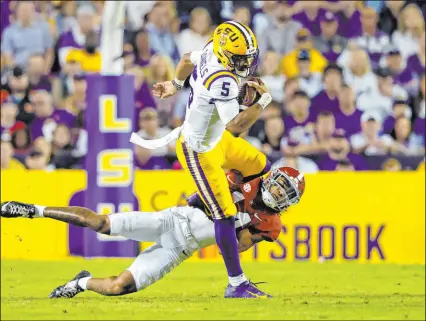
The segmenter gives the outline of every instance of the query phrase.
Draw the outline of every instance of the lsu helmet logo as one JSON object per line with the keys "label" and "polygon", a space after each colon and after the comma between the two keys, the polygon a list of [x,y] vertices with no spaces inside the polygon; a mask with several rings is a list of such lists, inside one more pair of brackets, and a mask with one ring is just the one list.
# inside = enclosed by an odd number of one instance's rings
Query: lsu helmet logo
{"label": "lsu helmet logo", "polygon": [[222,34],[220,38],[219,42],[221,46],[225,46],[227,42],[227,36],[224,34]]}

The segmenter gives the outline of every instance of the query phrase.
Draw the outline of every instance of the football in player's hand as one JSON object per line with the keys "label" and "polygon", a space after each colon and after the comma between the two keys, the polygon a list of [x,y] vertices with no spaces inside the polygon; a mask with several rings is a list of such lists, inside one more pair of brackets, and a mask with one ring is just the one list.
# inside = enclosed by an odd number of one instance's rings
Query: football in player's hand
{"label": "football in player's hand", "polygon": [[[251,87],[246,83],[245,83],[240,86],[240,88],[238,98],[238,100],[239,104],[244,106],[249,107],[256,103],[260,98],[260,96],[258,92],[257,92],[255,88]],[[251,77],[246,80],[258,83],[259,85],[263,85],[264,84],[262,80],[260,78],[256,77]]]}

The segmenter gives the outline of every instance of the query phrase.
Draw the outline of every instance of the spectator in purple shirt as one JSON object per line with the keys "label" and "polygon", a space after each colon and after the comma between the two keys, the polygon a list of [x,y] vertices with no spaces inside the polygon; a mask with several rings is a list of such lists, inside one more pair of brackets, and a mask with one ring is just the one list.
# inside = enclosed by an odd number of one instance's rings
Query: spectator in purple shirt
{"label": "spectator in purple shirt", "polygon": [[[324,154],[327,150],[330,142],[331,136],[335,129],[335,117],[331,112],[327,111],[323,111],[318,114],[314,127],[306,126],[305,129],[309,131],[309,136],[302,141],[299,141],[300,145],[296,147],[296,151],[298,155],[310,155],[312,156]],[[289,140],[283,140],[283,152],[286,153],[287,151],[286,146]]]}
{"label": "spectator in purple shirt", "polygon": [[321,20],[325,13],[324,9],[320,7],[321,5],[320,1],[301,1],[299,2],[304,5],[299,7],[300,12],[294,14],[292,18],[296,21],[300,22],[303,26],[309,30],[313,36],[318,36],[321,32],[319,26]]}
{"label": "spectator in purple shirt", "polygon": [[135,46],[136,48],[135,52],[136,60],[135,58],[135,63],[141,67],[147,67],[151,58],[151,56],[155,54],[155,51],[150,47],[148,34],[146,30],[142,29],[137,32],[135,39]]}
{"label": "spectator in purple shirt", "polygon": [[320,170],[331,171],[338,170],[341,166],[345,169],[352,164],[353,168],[357,171],[364,170],[368,169],[367,165],[363,157],[359,155],[350,152],[350,145],[345,132],[343,129],[337,129],[332,135],[330,142],[327,149],[327,155],[323,156],[318,162]]}
{"label": "spectator in purple shirt", "polygon": [[385,133],[390,134],[394,128],[395,123],[395,119],[396,119],[403,116],[408,118],[411,119],[412,113],[412,112],[410,108],[406,103],[404,100],[396,100],[393,102],[392,113],[385,120],[382,127],[382,132]]}
{"label": "spectator in purple shirt", "polygon": [[319,112],[324,111],[328,111],[337,114],[339,109],[338,95],[342,87],[342,68],[336,64],[330,63],[325,69],[323,75],[323,79],[324,89],[317,95],[312,99],[311,111],[310,112],[315,119]]}
{"label": "spectator in purple shirt", "polygon": [[337,34],[338,26],[338,21],[336,16],[331,12],[327,11],[324,15],[320,20],[320,27],[321,31],[319,35],[314,38],[314,47],[319,50],[328,61],[332,62],[336,62],[338,58],[347,45],[347,39]]}
{"label": "spectator in purple shirt", "polygon": [[52,135],[55,128],[57,124],[62,123],[66,124],[72,127],[75,121],[75,116],[68,112],[63,110],[54,109],[53,104],[52,97],[50,93],[44,90],[40,90],[35,92],[31,99],[34,109],[35,117],[31,124],[31,137],[34,141],[37,137],[43,136],[50,142],[52,139]]}
{"label": "spectator in purple shirt", "polygon": [[281,139],[284,133],[284,123],[281,117],[274,117],[272,118],[268,118],[265,122],[265,138],[261,141],[262,145],[261,150],[268,158],[272,163],[282,157],[281,152]]}
{"label": "spectator in purple shirt", "polygon": [[394,84],[399,85],[406,90],[409,95],[413,95],[417,92],[418,88],[418,83],[417,79],[415,79],[413,74],[411,73],[409,69],[405,68],[401,54],[401,52],[396,48],[392,48],[387,52],[386,59],[386,65],[388,69],[392,72]]}
{"label": "spectator in purple shirt", "polygon": [[[171,169],[171,165],[166,156],[171,155],[175,155],[175,142],[173,142],[168,145],[154,150],[149,150],[135,145],[135,164],[138,168],[145,169]],[[140,130],[138,131],[138,135],[145,139],[156,139],[165,136],[172,131],[166,127],[159,127],[157,110],[150,108],[145,108],[140,112],[139,121]]]}
{"label": "spectator in purple shirt", "polygon": [[353,90],[349,85],[343,85],[338,97],[339,101],[339,108],[340,112],[337,113],[335,117],[336,119],[336,127],[345,129],[348,136],[358,133],[361,129],[360,125],[362,112],[356,108],[356,100],[355,95]]}
{"label": "spectator in purple shirt", "polygon": [[376,69],[379,65],[380,59],[385,52],[390,43],[389,35],[377,29],[377,23],[378,17],[376,12],[371,8],[366,8],[361,11],[362,34],[356,39],[356,43],[362,48],[366,50],[369,54],[373,69]]}
{"label": "spectator in purple shirt", "polygon": [[303,173],[314,173],[318,172],[318,167],[314,161],[308,158],[300,156],[296,153],[298,149],[296,149],[299,144],[298,141],[289,140],[287,144],[287,151],[284,157],[281,158],[272,164],[272,169],[279,168],[285,166],[296,168]]}
{"label": "spectator in purple shirt", "polygon": [[312,125],[309,124],[313,121],[309,114],[309,109],[311,101],[308,95],[304,91],[300,91],[300,90],[295,92],[293,99],[289,102],[289,106],[291,113],[290,115],[284,117],[285,131],[285,135],[289,138],[298,141],[304,141],[311,131],[306,129]]}
{"label": "spectator in purple shirt", "polygon": [[58,40],[58,53],[60,65],[63,66],[65,62],[67,56],[70,50],[74,48],[80,49],[84,48],[86,41],[86,36],[95,29],[95,25],[94,18],[95,12],[92,6],[86,4],[82,4],[77,10],[77,24],[73,25],[70,31],[63,33]]}
{"label": "spectator in purple shirt", "polygon": [[352,38],[359,37],[362,33],[361,21],[360,17],[360,13],[356,6],[357,6],[357,1],[342,1],[343,10],[338,13],[337,15],[339,19],[339,29],[338,33],[342,36],[346,38]]}
{"label": "spectator in purple shirt", "polygon": [[420,77],[425,71],[425,61],[426,57],[425,46],[426,46],[425,31],[419,42],[419,47],[418,52],[408,57],[407,62],[407,68],[411,73],[417,75],[415,76]]}
{"label": "spectator in purple shirt", "polygon": [[43,55],[34,55],[29,58],[28,63],[28,67],[27,72],[32,90],[45,90],[50,92],[52,87],[49,78],[45,74],[45,68],[44,70],[45,63]]}
{"label": "spectator in purple shirt", "polygon": [[395,120],[395,127],[393,133],[390,135],[395,139],[395,143],[391,146],[392,153],[396,154],[400,154],[408,156],[414,156],[425,155],[425,137],[417,135],[412,132],[412,128],[410,119],[406,117],[402,116]]}

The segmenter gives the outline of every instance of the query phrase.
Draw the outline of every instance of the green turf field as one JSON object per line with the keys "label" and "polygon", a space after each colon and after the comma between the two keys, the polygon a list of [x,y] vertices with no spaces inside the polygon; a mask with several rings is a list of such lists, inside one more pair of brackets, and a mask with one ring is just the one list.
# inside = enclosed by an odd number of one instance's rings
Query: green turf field
{"label": "green turf field", "polygon": [[269,281],[261,287],[276,296],[272,300],[226,300],[222,298],[226,283],[224,266],[220,263],[202,263],[188,262],[183,264],[161,281],[144,291],[123,297],[103,297],[93,293],[85,292],[72,299],[48,299],[47,296],[53,288],[67,281],[83,268],[87,269],[98,277],[113,275],[127,267],[131,261],[127,260],[75,260],[66,262],[1,261],[1,319],[41,319],[48,320],[71,319],[101,319],[106,320],[153,319],[266,319],[333,319],[387,319],[410,319],[425,320],[425,266],[369,265],[350,264],[278,263],[256,263],[244,264],[245,271],[255,281]]}

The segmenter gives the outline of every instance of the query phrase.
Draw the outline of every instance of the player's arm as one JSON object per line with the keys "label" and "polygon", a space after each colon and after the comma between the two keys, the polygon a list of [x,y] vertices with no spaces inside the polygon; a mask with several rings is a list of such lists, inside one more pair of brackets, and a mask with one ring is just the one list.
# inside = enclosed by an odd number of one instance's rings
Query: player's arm
{"label": "player's arm", "polygon": [[174,95],[177,91],[183,87],[186,79],[190,76],[195,66],[198,62],[200,60],[202,51],[192,51],[194,52],[184,54],[178,64],[176,68],[176,75],[174,80],[155,84],[153,86],[153,95],[160,98],[167,98]]}
{"label": "player's arm", "polygon": [[272,100],[272,98],[267,89],[265,85],[260,85],[254,82],[248,81],[247,83],[250,87],[254,87],[261,97],[258,102],[238,113],[227,125],[227,130],[234,133],[240,134],[246,131],[257,121],[260,116],[262,112]]}
{"label": "player's arm", "polygon": [[[240,106],[237,99],[239,87],[231,81],[227,83],[225,79],[223,82],[217,82],[213,87],[211,91],[212,96],[222,122],[226,124],[226,129],[233,133],[239,134],[247,131],[260,116],[263,110],[272,100],[271,96],[264,85],[260,85],[254,82],[248,81],[247,84],[257,90],[261,96],[258,102],[240,112]],[[231,85],[228,88],[227,85]]]}
{"label": "player's arm", "polygon": [[264,240],[264,236],[262,234],[256,233],[258,234],[253,234],[247,229],[243,229],[238,233],[237,237],[239,242],[238,245],[238,250],[240,253],[246,251],[251,248],[254,244],[258,243]]}
{"label": "player's arm", "polygon": [[240,190],[240,184],[243,184],[244,177],[240,171],[234,169],[230,169],[226,174],[227,179],[229,188],[231,192]]}
{"label": "player's arm", "polygon": [[267,215],[260,213],[256,214],[261,217],[263,221],[257,221],[256,218],[253,224],[253,221],[244,229],[237,233],[237,237],[239,241],[239,251],[242,252],[247,250],[253,246],[253,245],[262,241],[271,242],[276,241],[281,231],[282,225],[279,214]]}

